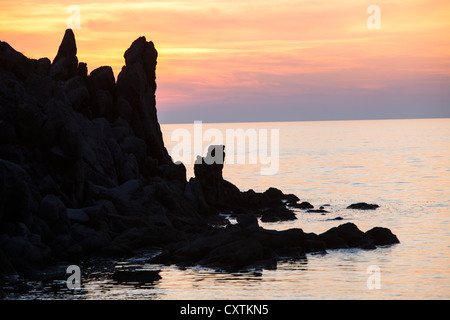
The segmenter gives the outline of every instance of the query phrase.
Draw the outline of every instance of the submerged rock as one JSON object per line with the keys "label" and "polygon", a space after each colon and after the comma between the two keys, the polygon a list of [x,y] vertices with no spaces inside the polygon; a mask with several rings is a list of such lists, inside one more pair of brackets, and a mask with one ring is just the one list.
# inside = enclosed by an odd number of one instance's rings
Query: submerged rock
{"label": "submerged rock", "polygon": [[327,219],[327,221],[339,220],[343,220],[344,218],[339,216],[338,217]]}
{"label": "submerged rock", "polygon": [[310,209],[305,212],[309,213],[329,213],[329,211],[322,209]]}

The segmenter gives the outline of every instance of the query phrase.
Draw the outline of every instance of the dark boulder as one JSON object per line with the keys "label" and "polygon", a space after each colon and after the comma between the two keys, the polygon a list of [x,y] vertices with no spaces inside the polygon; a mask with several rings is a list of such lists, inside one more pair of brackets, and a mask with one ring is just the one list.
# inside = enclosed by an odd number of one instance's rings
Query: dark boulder
{"label": "dark boulder", "polygon": [[193,241],[174,245],[173,249],[165,251],[149,261],[152,263],[176,264],[182,266],[187,266],[198,265],[225,270],[231,272],[250,269],[255,267],[272,268],[276,267],[277,260],[284,259],[304,259],[307,242],[306,236],[301,229],[291,229],[283,231],[269,230],[261,228],[243,228],[231,225],[224,229],[214,231],[214,233],[200,237]]}
{"label": "dark boulder", "polygon": [[290,206],[295,208],[302,209],[311,209],[315,207],[308,202],[302,202],[299,204],[291,204]]}
{"label": "dark boulder", "polygon": [[326,253],[326,245],[324,241],[320,239],[318,235],[314,233],[306,233],[305,235],[306,239],[305,250],[308,253]]}
{"label": "dark boulder", "polygon": [[293,204],[300,200],[296,195],[292,194],[285,194],[280,190],[276,188],[272,187],[268,188],[263,194],[264,195],[271,199],[276,199],[283,200],[288,203],[293,203]]}
{"label": "dark boulder", "polygon": [[305,212],[309,213],[328,213],[329,211],[322,209],[310,209]]}
{"label": "dark boulder", "polygon": [[258,222],[254,214],[250,213],[246,214],[241,214],[237,216],[237,224],[243,228],[250,229],[254,229],[254,230],[258,229]]}
{"label": "dark boulder", "polygon": [[350,223],[343,224],[337,227],[334,227],[323,233],[319,235],[318,239],[325,242],[327,248],[331,249],[344,248],[353,248],[357,247],[365,249],[374,249],[375,247],[373,239],[369,236],[360,230],[358,228],[355,224],[348,222]]}
{"label": "dark boulder", "polygon": [[6,256],[15,270],[24,270],[29,268],[34,265],[40,265],[48,261],[50,254],[50,249],[40,241],[39,237],[33,235],[21,236],[16,235],[11,237],[6,234],[0,235],[0,251],[3,251]]}
{"label": "dark boulder", "polygon": [[83,254],[91,254],[95,252],[98,252],[105,247],[111,242],[111,237],[107,230],[103,228],[98,228],[98,230],[86,226],[79,223],[73,223],[71,229],[71,236],[83,249]]}
{"label": "dark boulder", "polygon": [[296,214],[291,210],[283,206],[280,207],[270,208],[262,210],[261,221],[266,222],[271,222],[284,221],[293,220],[297,219]]}
{"label": "dark boulder", "polygon": [[37,214],[42,220],[46,222],[51,229],[55,234],[66,233],[69,229],[69,219],[66,208],[63,202],[57,197],[55,195],[49,194],[43,198],[39,207],[39,210]]}
{"label": "dark boulder", "polygon": [[374,227],[366,232],[366,234],[372,238],[375,245],[388,245],[392,244],[399,243],[399,241],[396,235],[394,235],[390,229],[382,227]]}
{"label": "dark boulder", "polygon": [[285,195],[281,198],[284,200],[289,204],[294,204],[298,202],[296,201],[300,201],[300,197],[299,199],[295,194],[283,194]]}
{"label": "dark boulder", "polygon": [[243,270],[261,265],[265,266],[272,265],[275,263],[274,259],[266,253],[264,247],[258,241],[251,239],[238,238],[228,243],[215,247],[198,261],[198,265],[206,266],[212,268],[219,268],[230,272],[234,272]]}
{"label": "dark boulder", "polygon": [[337,221],[345,219],[344,218],[339,216],[338,217],[327,219],[327,221],[331,221],[336,220]]}
{"label": "dark boulder", "polygon": [[88,222],[89,220],[89,216],[81,209],[72,209],[68,208],[67,211],[67,215],[70,220],[81,223]]}
{"label": "dark boulder", "polygon": [[295,228],[281,231],[271,230],[267,230],[260,228],[258,231],[251,234],[251,238],[257,240],[265,248],[275,253],[278,258],[290,258],[292,259],[305,258],[305,253],[306,243],[307,239],[305,234],[302,229]]}
{"label": "dark boulder", "polygon": [[378,208],[379,206],[376,204],[370,204],[363,202],[358,203],[352,204],[347,207],[347,209],[368,210],[374,210]]}
{"label": "dark boulder", "polygon": [[276,188],[272,187],[270,187],[270,188],[266,190],[263,194],[264,194],[271,198],[278,198],[280,199],[284,197],[284,193],[280,190]]}

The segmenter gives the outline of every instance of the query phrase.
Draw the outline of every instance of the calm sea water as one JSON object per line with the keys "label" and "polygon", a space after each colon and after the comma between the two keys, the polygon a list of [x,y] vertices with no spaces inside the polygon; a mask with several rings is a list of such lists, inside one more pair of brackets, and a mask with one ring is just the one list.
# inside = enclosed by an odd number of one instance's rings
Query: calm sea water
{"label": "calm sea water", "polygon": [[[346,222],[354,222],[363,232],[375,226],[388,227],[399,239],[401,244],[369,250],[352,249],[330,250],[324,255],[308,255],[307,260],[282,262],[277,269],[236,274],[222,273],[202,268],[179,269],[175,267],[143,266],[147,268],[161,268],[162,279],[150,286],[143,287],[114,285],[107,279],[91,279],[84,283],[84,294],[71,298],[94,299],[326,299],[450,299],[450,119],[409,120],[339,121],[315,122],[203,124],[203,130],[213,128],[223,132],[228,129],[279,130],[279,170],[277,174],[265,176],[260,175],[261,164],[225,164],[224,177],[243,190],[263,191],[272,186],[296,195],[318,207],[329,203],[327,215],[296,210],[297,220],[288,222],[260,224],[266,228],[273,229],[301,228],[306,232],[320,233]],[[161,126],[169,153],[180,142],[171,140],[173,130],[184,128],[193,131],[193,124]],[[379,289],[369,289],[366,282],[372,274],[366,273],[369,266],[379,266],[380,284]],[[381,205],[376,211],[346,210],[349,204],[362,201]],[[192,164],[187,164],[188,175],[192,175]],[[327,220],[341,216],[343,221]],[[142,263],[138,258],[128,263]]]}
{"label": "calm sea water", "polygon": [[[285,262],[273,271],[263,271],[261,275],[231,275],[213,273],[200,269],[186,271],[168,270],[160,284],[155,287],[156,298],[172,298],[315,299],[450,299],[450,119],[421,119],[417,120],[393,120],[210,124],[203,124],[204,129],[217,128],[223,132],[227,129],[269,129],[279,129],[280,155],[279,173],[269,176],[260,175],[261,164],[254,165],[244,164],[225,165],[223,176],[243,190],[265,191],[270,186],[277,187],[287,193],[293,193],[316,206],[331,204],[326,215],[297,211],[297,221],[263,224],[265,228],[280,229],[299,227],[306,232],[320,233],[345,222],[354,222],[363,232],[377,226],[389,227],[400,239],[400,244],[374,250],[329,250],[327,255],[309,255],[306,262]],[[380,289],[367,289],[367,267],[377,265],[380,269]],[[356,211],[345,209],[349,204],[362,201],[377,204],[381,207],[374,211]],[[164,125],[163,129],[168,150],[179,141],[171,142],[171,132],[180,125]],[[345,219],[341,221],[327,220],[338,216]]]}

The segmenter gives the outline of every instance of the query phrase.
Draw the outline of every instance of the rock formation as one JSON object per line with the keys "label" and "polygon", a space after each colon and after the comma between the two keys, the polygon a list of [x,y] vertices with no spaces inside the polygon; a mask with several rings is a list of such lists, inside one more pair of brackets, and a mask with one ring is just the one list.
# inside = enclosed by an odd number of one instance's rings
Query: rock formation
{"label": "rock formation", "polygon": [[[157,117],[155,97],[155,73],[157,54],[154,45],[143,37],[138,38],[124,54],[125,65],[115,81],[112,69],[105,65],[88,73],[87,64],[78,61],[75,37],[72,31],[67,29],[55,59],[29,59],[4,42],[0,42],[0,275],[23,273],[57,261],[76,263],[90,255],[99,255],[120,257],[129,256],[139,248],[158,247],[165,250],[157,259],[166,263],[199,264],[227,269],[241,269],[257,264],[274,265],[280,257],[304,257],[305,252],[323,251],[329,248],[354,246],[369,247],[398,241],[388,229],[380,228],[363,234],[354,226],[343,226],[322,235],[306,234],[299,228],[280,232],[266,230],[258,226],[257,217],[264,221],[276,221],[296,218],[295,213],[286,207],[286,203],[296,206],[299,197],[271,188],[262,194],[250,190],[243,192],[222,177],[223,165],[209,160],[224,153],[224,146],[212,146],[206,158],[200,157],[194,167],[195,177],[186,182],[186,170],[183,164],[174,164],[165,147]],[[227,224],[220,212],[237,217],[238,224],[216,229],[212,224]]]}

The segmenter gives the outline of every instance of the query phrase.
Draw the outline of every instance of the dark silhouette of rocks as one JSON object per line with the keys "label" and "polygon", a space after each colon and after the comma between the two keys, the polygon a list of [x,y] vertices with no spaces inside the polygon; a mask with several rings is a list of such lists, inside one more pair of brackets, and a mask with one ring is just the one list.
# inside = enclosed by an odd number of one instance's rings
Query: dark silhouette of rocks
{"label": "dark silhouette of rocks", "polygon": [[327,219],[327,221],[339,220],[343,220],[344,218],[339,216],[338,217]]}
{"label": "dark silhouette of rocks", "polygon": [[50,75],[53,79],[58,80],[62,80],[64,81],[69,79],[78,74],[78,65],[77,50],[74,33],[71,29],[67,29],[63,38],[62,42],[60,46],[57,54],[50,67]]}
{"label": "dark silhouette of rocks", "polygon": [[170,246],[161,254],[150,260],[151,263],[176,264],[183,266],[190,266],[199,265],[226,270],[232,272],[242,270],[251,267],[275,268],[277,260],[284,258],[297,259],[305,259],[305,249],[307,240],[305,235],[301,229],[292,229],[281,231],[267,230],[257,226],[252,225],[252,228],[247,228],[240,225],[231,225],[223,229],[217,229],[212,231],[207,235],[201,237],[190,243],[186,243],[183,245],[177,244]]}
{"label": "dark silhouette of rocks", "polygon": [[117,270],[112,274],[112,279],[120,283],[128,283],[147,284],[152,283],[162,278],[159,274],[159,270]]}
{"label": "dark silhouette of rocks", "polygon": [[341,225],[337,227],[334,227],[318,236],[319,239],[325,242],[325,246],[331,249],[346,248],[350,248],[359,247],[365,249],[375,249],[374,239],[370,235],[359,230],[355,224],[349,222]]}
{"label": "dark silhouette of rocks", "polygon": [[376,204],[368,204],[364,202],[362,202],[358,203],[352,204],[347,207],[347,209],[351,209],[366,210],[374,210],[378,208],[379,206]]}
{"label": "dark silhouette of rocks", "polygon": [[322,209],[310,209],[305,212],[309,213],[328,213],[329,211]]}
{"label": "dark silhouette of rocks", "polygon": [[295,195],[285,194],[281,191],[275,188],[270,188],[263,193],[259,193],[252,190],[242,192],[233,184],[223,179],[222,171],[225,158],[225,146],[221,145],[209,147],[206,157],[198,157],[194,167],[195,178],[191,178],[188,184],[190,189],[201,197],[192,197],[193,201],[197,203],[197,207],[205,207],[214,214],[219,210],[224,211],[231,211],[235,215],[251,212],[265,221],[270,222],[296,219],[295,213],[291,210],[287,208],[283,200],[290,199],[298,199]]}
{"label": "dark silhouette of rocks", "polygon": [[[186,182],[186,170],[183,164],[174,164],[165,147],[157,117],[155,96],[157,52],[153,44],[142,37],[135,40],[124,54],[125,64],[115,81],[112,69],[106,65],[89,72],[86,63],[78,62],[75,37],[71,29],[66,31],[53,63],[48,59],[29,59],[4,42],[0,42],[0,275],[25,274],[54,262],[77,263],[90,256],[129,257],[142,248],[161,248],[164,252],[153,260],[171,264],[190,265],[197,264],[231,270],[239,270],[254,266],[275,267],[277,260],[284,258],[305,258],[305,254],[337,247],[383,245],[398,241],[387,228],[377,229],[365,234],[346,226],[322,235],[306,234],[300,229],[280,231],[266,230],[259,226],[257,218],[267,222],[296,219],[295,213],[285,204],[297,205],[298,197],[271,187],[266,192],[242,191],[222,177],[223,162],[211,161],[225,156],[225,146],[211,146],[207,155],[199,158],[194,167],[195,177]],[[237,218],[237,225],[231,225],[220,213],[225,213]]]}
{"label": "dark silhouette of rocks", "polygon": [[374,245],[387,245],[395,243],[399,243],[399,241],[397,237],[387,228],[379,227],[375,227],[365,233],[370,236],[373,239]]}
{"label": "dark silhouette of rocks", "polygon": [[290,204],[291,208],[292,207],[300,209],[313,209],[314,207],[313,205],[308,202],[301,202],[299,205],[298,203]]}

